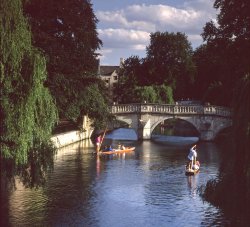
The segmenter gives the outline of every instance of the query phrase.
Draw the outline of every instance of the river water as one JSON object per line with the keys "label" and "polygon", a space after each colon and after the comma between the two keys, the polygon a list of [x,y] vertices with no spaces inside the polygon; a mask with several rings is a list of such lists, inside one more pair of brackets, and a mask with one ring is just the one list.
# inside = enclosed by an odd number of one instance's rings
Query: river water
{"label": "river water", "polygon": [[[5,216],[1,218],[2,226],[79,226],[110,227],[115,226],[124,227],[133,226],[137,227],[160,226],[223,226],[229,223],[223,212],[200,198],[198,188],[206,183],[209,179],[213,179],[218,175],[221,149],[214,143],[199,142],[198,147],[198,158],[201,163],[201,170],[196,176],[186,176],[184,170],[188,149],[182,148],[170,147],[150,141],[139,142],[135,141],[122,142],[126,145],[132,145],[137,148],[134,152],[118,155],[98,156],[94,153],[94,146],[90,140],[86,140],[69,146],[57,151],[53,170],[47,176],[47,180],[44,186],[33,189],[23,187],[22,183],[16,181],[16,189],[9,193],[6,203],[0,208],[5,211]],[[110,141],[116,143],[118,141]]]}

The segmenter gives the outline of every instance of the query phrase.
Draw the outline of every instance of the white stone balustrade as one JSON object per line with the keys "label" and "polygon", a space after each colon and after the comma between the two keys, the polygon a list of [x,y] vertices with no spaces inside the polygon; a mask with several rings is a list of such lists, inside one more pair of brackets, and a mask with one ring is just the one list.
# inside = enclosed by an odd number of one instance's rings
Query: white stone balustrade
{"label": "white stone balustrade", "polygon": [[176,104],[178,105],[158,104],[116,104],[118,105],[113,105],[111,108],[111,113],[114,114],[135,113],[155,113],[166,114],[183,115],[185,114],[190,115],[188,114],[196,115],[194,114],[201,115],[213,115],[225,117],[231,117],[231,111],[229,108],[218,106],[208,105],[210,106],[196,105],[184,105]]}

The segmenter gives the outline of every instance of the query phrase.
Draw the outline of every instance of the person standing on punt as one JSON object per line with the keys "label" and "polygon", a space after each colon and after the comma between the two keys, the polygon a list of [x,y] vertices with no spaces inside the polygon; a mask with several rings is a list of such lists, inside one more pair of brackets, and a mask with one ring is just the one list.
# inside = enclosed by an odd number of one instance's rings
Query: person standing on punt
{"label": "person standing on punt", "polygon": [[100,146],[102,138],[100,134],[96,139],[96,152],[99,152],[100,148]]}
{"label": "person standing on punt", "polygon": [[196,145],[192,146],[188,155],[189,162],[188,167],[190,170],[196,163],[197,154],[196,149]]}

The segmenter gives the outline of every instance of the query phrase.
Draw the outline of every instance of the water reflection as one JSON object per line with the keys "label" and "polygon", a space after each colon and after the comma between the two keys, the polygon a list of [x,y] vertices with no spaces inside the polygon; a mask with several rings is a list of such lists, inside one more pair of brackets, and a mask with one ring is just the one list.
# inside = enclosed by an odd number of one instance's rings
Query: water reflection
{"label": "water reflection", "polygon": [[[220,158],[217,146],[206,143],[200,143],[198,147],[198,154],[202,164],[200,173],[194,176],[185,176],[185,166],[188,150],[171,148],[146,141],[140,143],[133,141],[126,141],[128,145],[136,146],[135,152],[113,155],[99,156],[93,153],[94,147],[91,141],[85,141],[77,143],[59,150],[54,159],[54,169],[48,175],[45,185],[36,189],[28,188],[18,184],[17,190],[8,195],[8,213],[5,218],[11,226],[30,226],[34,225],[55,226],[171,226],[218,226],[226,220],[220,210],[201,200],[197,191],[199,187],[218,174],[218,170]],[[112,141],[115,145],[119,141]]]}
{"label": "water reflection", "polygon": [[197,191],[198,188],[197,187],[199,178],[199,174],[192,176],[187,176],[187,184],[190,191],[190,195],[192,196],[196,196],[198,194]]}

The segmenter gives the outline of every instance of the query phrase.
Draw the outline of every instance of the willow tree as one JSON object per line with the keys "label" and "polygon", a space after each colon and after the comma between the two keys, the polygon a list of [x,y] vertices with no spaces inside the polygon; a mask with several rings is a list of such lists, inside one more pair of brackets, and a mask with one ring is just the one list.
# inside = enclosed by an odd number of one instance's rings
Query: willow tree
{"label": "willow tree", "polygon": [[0,46],[0,90],[1,98],[0,103],[1,125],[1,160],[13,160],[18,164],[25,164],[28,160],[30,152],[36,150],[48,143],[51,132],[57,118],[57,113],[53,99],[48,89],[43,85],[46,78],[46,63],[45,59],[37,49],[32,46],[31,39],[31,33],[27,21],[23,14],[22,1],[18,0],[11,1],[7,0],[0,1],[0,37],[1,41]]}

